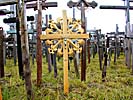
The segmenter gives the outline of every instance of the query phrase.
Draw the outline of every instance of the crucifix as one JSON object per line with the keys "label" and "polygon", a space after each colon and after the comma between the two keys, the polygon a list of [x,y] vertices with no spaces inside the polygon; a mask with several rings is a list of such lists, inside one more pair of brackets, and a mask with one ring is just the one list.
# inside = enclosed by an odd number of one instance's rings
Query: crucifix
{"label": "crucifix", "polygon": [[[61,21],[61,29],[56,26],[55,22],[51,22],[50,25],[52,27],[58,31],[54,32],[51,29],[47,28],[46,31],[46,35],[41,35],[40,38],[42,40],[46,40],[46,44],[49,44],[50,45],[49,52],[52,53],[56,52],[61,54],[62,56],[63,54],[63,59],[64,81],[64,94],[68,94],[69,90],[68,73],[68,57],[70,53],[71,55],[74,51],[78,51],[81,52],[82,50],[83,49],[79,46],[82,45],[84,43],[83,39],[88,38],[89,38],[89,35],[87,34],[83,34],[83,32],[84,32],[82,28],[77,31],[78,32],[73,32],[73,29],[77,27],[79,23],[77,22],[74,23],[72,27],[72,28],[69,29],[69,21],[71,24],[71,21],[67,19],[67,17],[66,10],[63,10],[63,19],[59,21]],[[74,43],[73,40],[74,40],[77,39],[77,43]],[[56,43],[53,42],[55,39]],[[52,33],[54,34],[51,34]]]}
{"label": "crucifix", "polygon": [[[69,8],[76,7],[80,10],[81,10],[81,24],[82,22],[81,26],[84,30],[84,35],[86,32],[86,26],[87,28],[86,23],[85,14],[85,10],[89,7],[95,8],[97,5],[98,4],[94,1],[90,2],[88,2],[85,0],[80,0],[77,2],[69,1],[67,4],[67,5]],[[85,42],[83,46],[83,51],[81,57],[81,81],[85,81],[86,79],[86,39],[84,39]],[[90,52],[89,47],[88,50],[88,62],[90,62]],[[89,41],[88,39],[88,43],[89,44]],[[88,47],[90,46],[88,45]]]}

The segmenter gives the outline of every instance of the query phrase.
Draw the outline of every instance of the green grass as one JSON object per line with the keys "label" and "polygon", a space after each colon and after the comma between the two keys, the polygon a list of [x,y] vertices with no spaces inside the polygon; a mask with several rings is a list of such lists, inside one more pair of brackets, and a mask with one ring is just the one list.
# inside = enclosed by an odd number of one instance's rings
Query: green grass
{"label": "green grass", "polygon": [[[107,73],[106,82],[102,82],[101,79],[101,72],[99,68],[98,59],[97,54],[95,59],[91,59],[91,64],[87,64],[87,69],[86,71],[87,73],[85,82],[81,82],[76,76],[73,65],[73,60],[71,63],[71,68],[69,72],[69,93],[66,97],[63,92],[63,64],[61,59],[57,64],[58,70],[58,74],[57,78],[54,78],[53,66],[52,68],[52,72],[50,74],[48,71],[47,64],[45,58],[43,58],[43,70],[42,77],[43,81],[41,87],[37,87],[36,84],[36,65],[31,65],[32,75],[32,83],[35,100],[133,100],[133,77],[131,74],[131,70],[127,69],[126,65],[125,67],[124,57],[122,54],[115,65],[114,65],[112,61],[110,65],[107,69]],[[14,66],[12,58],[11,60],[7,60],[7,63],[5,67],[5,74],[7,75],[11,75],[11,77],[7,77],[0,79],[0,81],[2,89],[3,100],[26,100],[26,94],[24,82],[23,80],[19,79],[17,66]]]}

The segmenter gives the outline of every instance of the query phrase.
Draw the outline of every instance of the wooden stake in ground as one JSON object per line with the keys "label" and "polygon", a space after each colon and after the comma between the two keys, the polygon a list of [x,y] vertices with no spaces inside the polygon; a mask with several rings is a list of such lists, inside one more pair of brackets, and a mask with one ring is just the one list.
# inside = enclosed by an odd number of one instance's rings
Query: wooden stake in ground
{"label": "wooden stake in ground", "polygon": [[40,1],[38,0],[37,4],[38,10],[37,23],[37,52],[36,56],[37,66],[37,85],[40,85],[42,81],[42,44],[40,38],[40,36],[42,32],[42,6],[40,5]]}
{"label": "wooden stake in ground", "polygon": [[1,86],[0,89],[0,100],[2,100],[2,95]]}
{"label": "wooden stake in ground", "polygon": [[[21,25],[21,36],[22,50],[22,58],[24,69],[25,67],[24,73],[25,83],[27,94],[27,100],[34,100],[32,90],[31,75],[30,62],[30,60],[29,57],[30,59],[29,54],[29,47],[28,42],[29,44],[28,39],[28,33],[25,31],[27,30],[26,25],[27,27],[26,22],[26,5],[24,1],[25,0],[22,0],[22,2],[21,15],[19,12],[19,18],[22,18],[20,19]],[[17,2],[20,3],[20,2],[21,1]]]}
{"label": "wooden stake in ground", "polygon": [[[94,1],[90,2],[88,2],[85,0],[79,0],[78,2],[74,2],[71,0],[67,3],[67,6],[69,6],[69,8],[76,7],[80,9],[81,11],[81,24],[82,22],[81,26],[84,30],[84,34],[86,34],[86,26],[85,11],[88,6],[89,7],[95,8],[97,5],[98,4]],[[86,40],[85,38],[84,41],[85,42],[83,46],[81,47],[83,48],[81,58],[81,81],[85,81],[86,79],[86,43],[87,45]],[[90,62],[90,55],[88,55],[88,62]],[[89,47],[89,45],[87,46]],[[87,48],[89,49],[91,48]]]}
{"label": "wooden stake in ground", "polygon": [[4,60],[3,55],[3,44],[4,38],[3,33],[3,29],[4,28],[0,27],[0,78],[4,77],[4,63],[3,58]]}
{"label": "wooden stake in ground", "polygon": [[[36,3],[28,4],[27,3],[26,8],[31,9],[29,8],[34,8],[34,10],[38,10],[38,16],[37,20],[38,18],[37,25],[37,58],[36,56],[37,62],[37,85],[39,86],[41,84],[42,78],[42,46],[41,42],[39,38],[41,33],[42,33],[42,9],[44,9],[44,10],[49,7],[57,7],[57,2],[44,2],[47,0],[36,0],[38,1],[36,5]],[[32,0],[30,1],[35,1],[33,0]],[[26,1],[28,2],[29,0]]]}

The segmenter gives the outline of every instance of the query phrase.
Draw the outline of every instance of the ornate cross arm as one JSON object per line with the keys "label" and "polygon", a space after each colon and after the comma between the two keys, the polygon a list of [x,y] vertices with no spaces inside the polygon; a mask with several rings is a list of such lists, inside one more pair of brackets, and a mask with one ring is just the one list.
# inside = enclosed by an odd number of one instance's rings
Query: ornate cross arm
{"label": "ornate cross arm", "polygon": [[86,7],[90,7],[94,8],[97,7],[98,4],[94,1],[90,2],[86,2],[85,0],[80,0],[79,2],[75,2],[71,1],[68,2],[67,5],[69,8],[76,7],[81,7],[81,2],[83,2],[84,3]]}

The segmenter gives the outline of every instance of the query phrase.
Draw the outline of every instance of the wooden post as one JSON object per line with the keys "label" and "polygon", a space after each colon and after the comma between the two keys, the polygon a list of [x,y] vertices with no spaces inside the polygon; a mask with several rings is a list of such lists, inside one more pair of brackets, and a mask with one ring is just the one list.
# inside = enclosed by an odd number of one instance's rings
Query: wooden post
{"label": "wooden post", "polygon": [[130,14],[129,10],[130,8],[130,4],[129,0],[126,0],[125,2],[127,7],[126,10],[126,28],[127,34],[126,34],[128,38],[127,37],[127,42],[128,52],[126,56],[128,56],[128,64],[127,64],[129,69],[130,67],[131,69],[131,49],[130,36],[128,36],[130,33],[131,32],[130,27]]}
{"label": "wooden post", "polygon": [[0,88],[0,100],[2,100],[2,96],[1,85]]}
{"label": "wooden post", "polygon": [[[81,48],[83,48],[81,58],[81,81],[86,81],[86,39],[84,39],[85,43],[84,45],[83,43],[83,47]],[[86,25],[85,27],[86,24],[85,19],[86,21],[85,16],[85,6],[83,2],[81,4],[81,26],[84,30],[84,34],[86,34]],[[90,58],[88,55],[88,60],[90,60]],[[89,45],[88,44],[88,46],[89,46]]]}
{"label": "wooden post", "polygon": [[101,45],[100,42],[100,36],[99,31],[101,32],[101,30],[97,30],[96,31],[97,39],[97,43],[98,47],[97,45],[98,49],[97,52],[98,50],[98,54],[99,60],[100,70],[102,70],[102,56],[101,58],[102,53],[101,50],[102,52],[102,47],[99,45]]}
{"label": "wooden post", "polygon": [[[64,93],[67,94],[68,94],[69,90],[68,87],[69,89],[68,76],[68,48],[67,44],[68,46],[66,39],[64,39],[63,43],[64,41],[63,46],[63,59],[64,73]],[[67,20],[67,15],[65,9],[63,12],[63,34],[67,34],[67,21],[66,18]]]}
{"label": "wooden post", "polygon": [[[42,32],[42,9],[45,9],[47,7],[57,7],[57,2],[50,2],[46,3],[45,1],[41,1],[41,2],[40,4],[40,0],[37,0],[37,4],[35,3],[31,4],[27,4],[26,7],[26,8],[30,8],[28,9],[33,8],[35,9],[33,10],[38,10],[38,16],[37,20],[38,18],[37,25],[37,57],[36,55],[37,63],[37,85],[40,85],[42,80],[42,46],[40,38],[39,38]],[[27,2],[30,0],[26,0]],[[31,0],[33,1],[35,0]]]}
{"label": "wooden post", "polygon": [[4,77],[4,67],[3,54],[3,44],[4,38],[3,33],[3,29],[4,28],[0,27],[0,78]]}
{"label": "wooden post", "polygon": [[[26,22],[26,5],[24,1],[25,0],[22,0],[22,2],[21,15],[19,16],[21,19],[21,36],[22,50],[22,56],[23,60],[22,58],[24,68],[26,69],[24,71],[25,83],[27,94],[27,100],[33,100],[33,98],[34,100],[32,91],[31,76],[30,61],[29,52],[29,47],[28,42],[29,44],[28,39],[28,33],[25,31],[27,30],[26,25],[27,27]],[[20,4],[20,1],[19,2]]]}
{"label": "wooden post", "polygon": [[18,3],[16,6],[16,19],[17,17],[16,24],[16,28],[17,42],[17,50],[18,64],[19,74],[20,78],[24,79],[24,71],[22,61],[22,55],[21,42],[20,28],[19,12],[20,10],[20,6]]}
{"label": "wooden post", "polygon": [[[94,8],[98,5],[97,4],[95,1],[89,2],[88,2],[85,0],[79,0],[79,2],[74,2],[70,0],[67,4],[70,8],[75,7],[76,7],[80,8],[81,12],[81,26],[84,30],[84,34],[86,34],[86,24],[85,11],[85,7],[90,7]],[[84,39],[85,42],[82,47],[81,62],[81,81],[85,81],[86,79],[86,39]],[[90,62],[90,55],[88,55],[88,59]]]}
{"label": "wooden post", "polygon": [[78,79],[80,77],[79,73],[79,69],[78,66],[79,68],[78,64],[79,62],[77,61],[80,61],[76,59],[79,59],[79,55],[78,57],[79,53],[74,52],[73,61],[74,61],[74,65],[76,76]]}
{"label": "wooden post", "polygon": [[[49,48],[46,44],[46,60],[48,63],[48,69],[50,73],[52,70],[51,65],[52,67],[51,62],[51,55],[48,51],[48,47]],[[45,16],[46,22],[46,27],[48,27],[48,15]]]}
{"label": "wooden post", "polygon": [[132,70],[131,74],[133,75],[133,40],[131,40],[131,46],[132,50],[131,48],[132,52],[132,64],[131,67],[132,65]]}
{"label": "wooden post", "polygon": [[109,44],[109,37],[107,37],[105,50],[104,57],[104,63],[102,71],[102,81],[105,82],[106,73],[107,65],[108,54]]}
{"label": "wooden post", "polygon": [[37,1],[38,5],[37,3],[38,12],[37,23],[37,53],[36,57],[37,65],[37,85],[39,86],[41,84],[42,80],[42,44],[40,38],[40,36],[42,32],[42,6],[40,4],[40,0]]}

